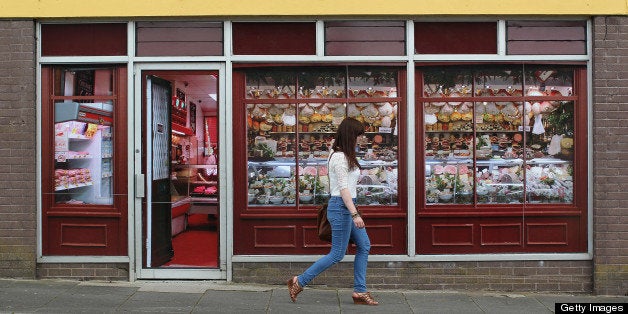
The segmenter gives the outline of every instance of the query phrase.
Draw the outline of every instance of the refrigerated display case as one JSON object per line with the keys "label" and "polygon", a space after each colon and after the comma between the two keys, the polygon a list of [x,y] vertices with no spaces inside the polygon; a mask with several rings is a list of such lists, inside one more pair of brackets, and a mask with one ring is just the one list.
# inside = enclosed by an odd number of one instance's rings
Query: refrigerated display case
{"label": "refrigerated display case", "polygon": [[100,204],[108,205],[112,204],[112,159],[113,155],[111,111],[103,110],[103,103],[86,103],[66,102],[55,104],[55,188],[55,199],[56,203],[79,204]]}

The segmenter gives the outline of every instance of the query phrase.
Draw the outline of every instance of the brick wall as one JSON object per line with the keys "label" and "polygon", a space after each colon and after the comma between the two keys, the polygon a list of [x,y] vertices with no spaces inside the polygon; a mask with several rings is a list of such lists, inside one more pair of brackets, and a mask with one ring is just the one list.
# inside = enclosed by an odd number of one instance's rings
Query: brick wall
{"label": "brick wall", "polygon": [[[367,277],[367,284],[370,289],[438,290],[474,290],[497,291],[524,291],[574,293],[591,293],[593,284],[591,261],[497,261],[495,262],[369,262]],[[233,263],[233,282],[251,282],[263,284],[283,284],[287,279],[304,271],[311,263]],[[340,288],[351,288],[353,284],[353,263],[339,263],[321,274],[309,285],[323,285]]]}
{"label": "brick wall", "polygon": [[0,25],[0,180],[2,187],[0,191],[0,278],[31,278],[35,277],[36,241],[36,143],[35,66],[36,62],[35,51],[35,22],[30,20],[1,20]]}
{"label": "brick wall", "polygon": [[594,219],[594,291],[599,294],[628,295],[628,207],[625,203],[628,199],[628,169],[626,160],[628,153],[628,70],[628,17],[607,16],[594,18],[593,127],[593,185],[594,197],[593,201]]}
{"label": "brick wall", "polygon": [[37,278],[42,279],[60,279],[86,281],[91,280],[114,281],[129,281],[129,272],[128,263],[46,263],[46,264],[37,264]]}

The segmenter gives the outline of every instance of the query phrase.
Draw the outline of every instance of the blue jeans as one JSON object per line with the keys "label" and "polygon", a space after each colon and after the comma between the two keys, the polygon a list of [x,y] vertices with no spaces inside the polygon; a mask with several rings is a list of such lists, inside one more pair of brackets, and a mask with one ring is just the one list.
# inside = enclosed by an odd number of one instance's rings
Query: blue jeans
{"label": "blue jeans", "polygon": [[342,260],[345,255],[350,238],[356,245],[356,253],[354,263],[354,291],[359,293],[367,291],[366,284],[366,273],[370,246],[370,242],[365,228],[358,229],[355,225],[349,211],[340,196],[332,196],[328,203],[327,216],[332,228],[332,244],[330,252],[318,260],[308,268],[305,272],[298,276],[298,281],[301,287],[305,287],[308,283],[325,270]]}

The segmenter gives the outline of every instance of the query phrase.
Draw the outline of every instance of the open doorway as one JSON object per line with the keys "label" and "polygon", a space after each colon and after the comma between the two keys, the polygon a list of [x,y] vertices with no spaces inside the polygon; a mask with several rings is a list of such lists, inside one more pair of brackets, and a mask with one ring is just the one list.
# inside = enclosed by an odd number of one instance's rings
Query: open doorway
{"label": "open doorway", "polygon": [[143,109],[142,120],[143,170],[146,175],[147,193],[142,204],[142,242],[143,268],[154,269],[173,269],[220,268],[219,203],[220,198],[218,162],[220,158],[218,150],[218,71],[189,71],[155,70],[142,72],[142,97]]}

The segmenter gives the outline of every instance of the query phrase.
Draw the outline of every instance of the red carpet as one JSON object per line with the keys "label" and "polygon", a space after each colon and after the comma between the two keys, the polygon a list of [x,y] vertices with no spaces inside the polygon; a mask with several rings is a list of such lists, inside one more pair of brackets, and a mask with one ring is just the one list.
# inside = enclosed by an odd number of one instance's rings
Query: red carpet
{"label": "red carpet", "polygon": [[217,232],[215,226],[215,222],[208,220],[208,215],[202,215],[190,215],[188,221],[188,226],[187,230],[179,234],[172,239],[174,252],[174,258],[163,266],[170,267],[192,268],[199,267],[218,268],[218,245]]}

